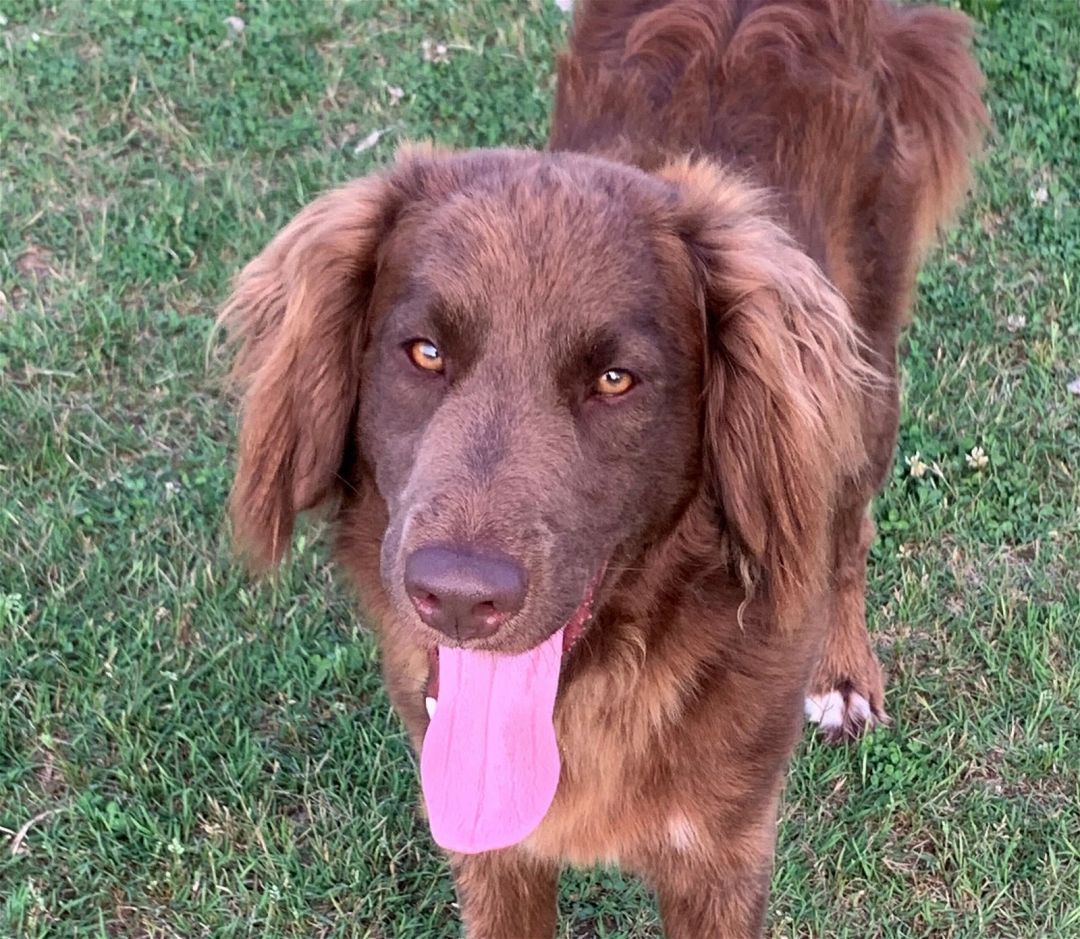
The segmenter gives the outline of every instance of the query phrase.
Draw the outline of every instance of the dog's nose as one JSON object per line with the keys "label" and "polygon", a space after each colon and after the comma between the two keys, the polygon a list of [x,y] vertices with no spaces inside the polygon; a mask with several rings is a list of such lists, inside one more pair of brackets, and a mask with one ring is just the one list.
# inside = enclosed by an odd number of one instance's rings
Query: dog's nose
{"label": "dog's nose", "polygon": [[422,620],[429,626],[455,639],[466,640],[485,638],[494,634],[506,620],[523,608],[527,589],[527,574],[520,564],[505,555],[481,552],[465,547],[431,545],[416,549],[407,558],[405,568],[405,588]]}

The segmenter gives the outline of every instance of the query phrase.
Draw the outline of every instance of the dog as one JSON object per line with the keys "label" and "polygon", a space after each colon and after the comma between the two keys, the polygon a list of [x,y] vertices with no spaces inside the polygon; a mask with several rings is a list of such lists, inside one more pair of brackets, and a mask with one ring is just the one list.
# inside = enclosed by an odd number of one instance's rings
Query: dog
{"label": "dog", "polygon": [[230,510],[237,542],[255,568],[272,569],[287,552],[297,514],[319,508],[331,518],[336,562],[351,582],[377,635],[388,693],[419,754],[424,806],[435,840],[448,851],[467,934],[475,939],[539,939],[555,933],[557,878],[564,865],[618,864],[655,889],[667,937],[756,937],[763,931],[781,788],[806,715],[830,738],[852,737],[886,720],[882,674],[865,629],[864,599],[871,499],[888,474],[898,427],[897,346],[922,256],[963,200],[987,121],[966,17],[946,9],[895,6],[885,0],[581,0],[562,54],[548,151],[403,149],[392,166],[326,194],[301,211],[240,274],[220,319],[236,347],[232,373],[241,393],[238,459]]}

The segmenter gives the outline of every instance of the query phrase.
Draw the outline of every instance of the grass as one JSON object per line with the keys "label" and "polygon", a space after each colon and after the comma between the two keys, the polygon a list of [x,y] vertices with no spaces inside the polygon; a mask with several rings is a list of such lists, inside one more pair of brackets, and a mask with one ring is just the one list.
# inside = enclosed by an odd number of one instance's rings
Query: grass
{"label": "grass", "polygon": [[[459,145],[543,143],[562,18],[549,0],[414,0],[305,3],[2,1],[0,51],[0,935],[19,937],[439,937],[457,935],[450,880],[417,814],[414,762],[381,690],[373,646],[329,570],[312,527],[277,584],[251,585],[230,559],[221,512],[229,482],[231,424],[204,352],[230,274],[315,192],[381,164],[406,136]],[[1080,11],[1073,0],[965,0],[982,25],[978,45],[997,128],[971,207],[925,271],[905,361],[906,401],[897,466],[876,508],[881,534],[873,553],[870,618],[889,673],[894,726],[847,750],[806,741],[794,763],[781,829],[770,929],[772,937],[1066,937],[1080,935],[1080,397],[1066,388],[1080,373]],[[611,871],[566,875],[563,936],[657,937],[653,903],[638,885]],[[974,446],[989,458],[981,469],[967,465]]]}

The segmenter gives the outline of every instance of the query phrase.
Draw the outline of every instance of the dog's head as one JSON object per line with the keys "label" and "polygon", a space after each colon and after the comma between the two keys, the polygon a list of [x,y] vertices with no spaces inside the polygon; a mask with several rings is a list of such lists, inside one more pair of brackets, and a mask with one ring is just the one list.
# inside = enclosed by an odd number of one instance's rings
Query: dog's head
{"label": "dog's head", "polygon": [[520,653],[582,617],[605,567],[631,564],[669,532],[692,500],[707,497],[741,571],[783,612],[821,585],[830,502],[839,476],[859,463],[857,396],[864,372],[847,308],[813,262],[769,219],[761,195],[708,164],[677,164],[653,175],[585,156],[482,151],[458,155],[413,150],[388,170],[327,194],[302,211],[242,273],[222,318],[239,347],[235,369],[244,389],[238,470],[231,512],[239,541],[258,563],[273,564],[286,552],[296,514],[337,496],[374,486],[389,519],[381,544],[381,574],[401,623],[429,642]]}

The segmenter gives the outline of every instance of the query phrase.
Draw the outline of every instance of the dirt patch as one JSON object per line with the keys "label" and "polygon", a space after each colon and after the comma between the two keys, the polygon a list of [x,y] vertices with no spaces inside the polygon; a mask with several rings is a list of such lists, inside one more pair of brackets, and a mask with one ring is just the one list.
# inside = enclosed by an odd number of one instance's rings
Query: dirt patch
{"label": "dirt patch", "polygon": [[54,279],[58,273],[55,263],[55,255],[51,250],[43,246],[31,244],[19,255],[15,262],[15,268],[20,277],[29,281],[39,282]]}

